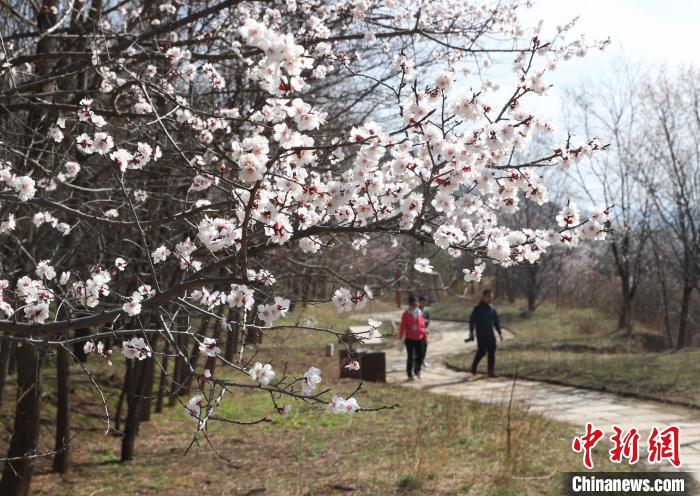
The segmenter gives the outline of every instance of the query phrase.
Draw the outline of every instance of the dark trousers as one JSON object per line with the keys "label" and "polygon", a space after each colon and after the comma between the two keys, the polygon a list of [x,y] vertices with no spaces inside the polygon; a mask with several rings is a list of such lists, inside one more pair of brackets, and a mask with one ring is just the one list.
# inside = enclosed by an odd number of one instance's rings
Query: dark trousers
{"label": "dark trousers", "polygon": [[495,353],[497,347],[495,337],[491,339],[477,339],[477,350],[472,365],[472,371],[475,372],[481,359],[486,355],[488,355],[487,361],[488,367],[488,371],[490,374],[494,372],[495,362]]}
{"label": "dark trousers", "polygon": [[408,377],[412,377],[414,374],[419,375],[424,358],[425,350],[423,340],[419,340],[405,339],[405,344],[407,352],[407,373]]}

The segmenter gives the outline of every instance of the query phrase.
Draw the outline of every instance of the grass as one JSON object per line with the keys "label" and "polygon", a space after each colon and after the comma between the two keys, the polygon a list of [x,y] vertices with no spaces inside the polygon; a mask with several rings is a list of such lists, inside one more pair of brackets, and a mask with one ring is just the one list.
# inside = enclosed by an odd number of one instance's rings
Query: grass
{"label": "grass", "polygon": [[[663,349],[663,337],[643,329],[637,329],[629,335],[616,331],[616,320],[595,309],[556,308],[553,304],[544,304],[533,313],[523,312],[518,304],[498,306],[502,324],[512,330],[516,337],[501,344],[497,357],[497,368],[500,374],[513,375],[517,367],[518,376],[604,391],[696,406],[700,406],[698,387],[700,383],[700,349],[690,348],[677,352]],[[463,305],[438,305],[432,312],[434,318],[457,318],[466,319]],[[457,355],[448,362],[451,366],[466,370],[471,363],[472,353]]]}
{"label": "grass", "polygon": [[[352,494],[375,495],[416,494],[496,496],[501,495],[558,494],[559,472],[581,470],[581,459],[569,449],[574,427],[518,411],[510,419],[512,437],[510,457],[506,449],[506,410],[387,384],[365,384],[356,397],[362,407],[400,404],[395,409],[341,416],[294,401],[292,414],[278,415],[273,409],[268,396],[259,391],[237,389],[225,396],[218,413],[222,417],[250,422],[268,415],[273,422],[245,426],[220,422],[211,424],[207,434],[217,453],[201,438],[187,455],[183,454],[194,433],[194,425],[184,417],[182,407],[169,408],[141,426],[134,462],[119,464],[120,437],[105,436],[94,391],[76,367],[73,385],[75,438],[71,470],[63,477],[49,472],[50,459],[38,459],[32,495],[169,494],[250,495],[254,494],[315,495]],[[305,331],[294,330],[275,333],[274,339],[287,350],[286,369],[301,374],[310,364],[321,368],[325,385],[346,396],[358,386],[357,380],[339,379],[337,357],[324,357],[324,345],[333,337]],[[53,371],[47,367],[40,451],[51,449],[54,417],[51,383]],[[347,316],[340,319],[327,305],[311,310],[298,309],[288,320],[294,322],[312,318],[323,324],[334,320],[338,330],[349,323]],[[121,372],[117,361],[111,370],[92,358],[88,365],[114,400]],[[5,401],[0,412],[0,449],[6,450],[12,420],[11,401]],[[262,362],[272,356],[276,346],[268,337],[256,352]],[[604,462],[606,448],[600,443],[596,460],[602,469],[620,470]],[[285,363],[275,362],[275,369],[280,371]],[[15,392],[7,390],[7,399]]]}

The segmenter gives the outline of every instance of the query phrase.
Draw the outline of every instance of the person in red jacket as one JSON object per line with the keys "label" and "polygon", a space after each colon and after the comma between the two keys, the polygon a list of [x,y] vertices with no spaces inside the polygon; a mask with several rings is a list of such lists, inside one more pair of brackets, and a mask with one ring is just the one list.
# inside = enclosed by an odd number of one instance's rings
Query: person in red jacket
{"label": "person in red jacket", "polygon": [[419,379],[421,368],[424,358],[424,347],[423,342],[426,336],[425,320],[422,312],[418,305],[418,301],[416,297],[411,296],[409,299],[409,308],[403,313],[399,331],[399,339],[404,341],[407,352],[407,375],[409,381],[413,380],[414,376]]}

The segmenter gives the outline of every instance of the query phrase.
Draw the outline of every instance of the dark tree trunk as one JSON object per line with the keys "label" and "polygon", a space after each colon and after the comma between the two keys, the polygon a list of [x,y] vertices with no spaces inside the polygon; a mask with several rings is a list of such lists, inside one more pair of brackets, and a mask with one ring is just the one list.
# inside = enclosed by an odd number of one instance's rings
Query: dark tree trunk
{"label": "dark tree trunk", "polygon": [[135,361],[132,369],[131,380],[129,386],[129,390],[126,396],[127,400],[127,418],[125,424],[124,434],[122,440],[121,461],[125,462],[133,459],[134,454],[135,438],[138,433],[141,416],[140,411],[145,384],[144,377],[147,366],[144,361]]}
{"label": "dark tree trunk", "polygon": [[[84,350],[84,342],[77,342],[73,344],[73,354],[80,363],[86,363],[87,359],[87,355]],[[77,329],[75,332],[75,338],[85,337],[90,335],[90,329]]]}
{"label": "dark tree trunk", "polygon": [[[183,385],[178,390],[178,395],[183,395],[187,394],[192,385],[192,381],[195,379],[195,375],[191,373],[191,370],[196,369],[201,354],[199,351],[199,346],[197,342],[192,342],[192,348],[189,353],[189,358],[187,363],[182,370],[182,377],[179,382]],[[207,335],[210,319],[208,316],[203,322],[200,328],[199,333],[202,337]],[[187,343],[182,347],[187,351]],[[218,319],[217,322],[221,322]]]}
{"label": "dark tree trunk", "polygon": [[245,344],[262,344],[262,332],[258,329],[251,326],[255,321],[255,315],[252,311],[250,312],[246,312],[246,326]]}
{"label": "dark tree trunk", "polygon": [[537,307],[539,292],[539,287],[537,277],[539,269],[539,266],[530,266],[526,268],[526,293],[528,309],[529,312],[534,312]]}
{"label": "dark tree trunk", "polygon": [[[175,366],[168,405],[175,406],[177,396],[186,394],[194,377],[190,373],[191,368],[195,368],[200,354],[198,348],[198,344],[193,342],[191,352],[188,347],[188,341],[184,335],[178,335],[175,341],[177,345],[176,353]],[[205,317],[202,322],[198,332],[199,336],[205,336],[209,323],[209,317]],[[185,354],[186,360],[180,353]]]}
{"label": "dark tree trunk", "polygon": [[125,366],[125,371],[123,385],[117,404],[115,415],[115,425],[114,427],[115,431],[120,431],[121,423],[121,415],[124,399],[128,396],[131,385],[131,379],[133,372],[133,360],[127,360]]}
{"label": "dark tree trunk", "polygon": [[177,351],[182,349],[183,337],[182,335],[177,335],[175,342],[176,347],[175,352],[174,367],[172,375],[168,405],[173,407],[176,403],[176,399],[181,382],[182,372],[181,372],[185,366],[185,359]]}
{"label": "dark tree trunk", "polygon": [[240,326],[239,325],[239,320],[241,316],[240,310],[236,309],[230,316],[229,318],[231,322],[229,331],[227,335],[224,357],[228,362],[232,362],[238,345],[239,333]]}
{"label": "dark tree trunk", "polygon": [[678,334],[676,342],[676,349],[679,350],[683,348],[687,345],[687,334],[689,315],[690,298],[694,287],[686,282],[683,289],[680,312],[679,315],[679,325]]}
{"label": "dark tree trunk", "polygon": [[[16,353],[10,353],[10,357],[8,367],[8,375],[10,376],[16,373],[17,369],[16,364]],[[15,347],[11,348],[14,349]]]}
{"label": "dark tree trunk", "polygon": [[166,390],[167,373],[168,369],[168,363],[169,359],[168,355],[170,352],[170,342],[166,337],[163,352],[163,357],[161,365],[161,369],[159,382],[155,412],[158,413],[162,413],[163,407],[164,398]]}
{"label": "dark tree trunk", "polygon": [[14,343],[10,341],[0,342],[0,405],[2,405],[2,401],[4,392],[4,389],[9,370],[9,364],[12,350],[14,347]]}
{"label": "dark tree trunk", "polygon": [[69,464],[69,448],[68,444],[70,439],[70,367],[71,357],[69,351],[63,348],[59,348],[56,361],[57,367],[57,411],[56,420],[55,453],[53,461],[53,472],[65,473]]}
{"label": "dark tree trunk", "polygon": [[[40,424],[40,398],[41,388],[40,379],[41,361],[38,350],[32,346],[25,344],[16,348],[17,382],[17,398],[14,428],[7,456],[9,458],[19,458],[34,454],[36,450]],[[25,496],[29,494],[34,465],[33,460],[25,458],[9,462],[6,461],[0,483],[0,495],[7,496]]]}
{"label": "dark tree trunk", "polygon": [[[151,356],[143,361],[144,369],[145,367],[144,373],[143,396],[141,400],[141,405],[140,409],[141,413],[141,421],[148,421],[150,420],[154,378],[155,368],[155,357]],[[157,343],[157,335],[151,343],[154,350]]]}
{"label": "dark tree trunk", "polygon": [[626,330],[631,333],[632,327],[632,293],[629,278],[625,270],[620,272],[621,278],[621,304],[618,325],[618,330]]}
{"label": "dark tree trunk", "polygon": [[[219,343],[221,337],[222,331],[224,328],[223,322],[221,319],[217,319],[215,323],[212,337]],[[217,357],[208,357],[206,361],[205,368],[210,370],[211,374],[214,375]],[[222,316],[225,320],[226,315]]]}

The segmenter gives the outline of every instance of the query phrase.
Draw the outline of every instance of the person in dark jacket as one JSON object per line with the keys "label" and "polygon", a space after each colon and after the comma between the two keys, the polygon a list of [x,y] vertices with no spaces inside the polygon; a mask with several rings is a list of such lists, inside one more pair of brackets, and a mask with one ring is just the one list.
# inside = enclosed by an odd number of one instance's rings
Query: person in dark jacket
{"label": "person in dark jacket", "polygon": [[430,331],[429,327],[430,321],[430,315],[428,307],[428,299],[425,295],[421,295],[418,301],[419,307],[423,314],[425,325],[425,332],[426,334],[423,340],[423,367],[428,367],[427,356],[427,350]]}
{"label": "person in dark jacket", "polygon": [[499,335],[501,342],[502,338],[501,328],[498,315],[495,307],[491,304],[493,300],[493,293],[490,289],[486,289],[483,293],[480,303],[474,308],[471,314],[469,323],[470,331],[469,341],[474,340],[474,332],[476,329],[477,351],[472,364],[471,372],[475,375],[479,363],[484,356],[488,354],[488,373],[489,377],[494,377],[495,355],[497,344],[494,332],[494,327]]}

